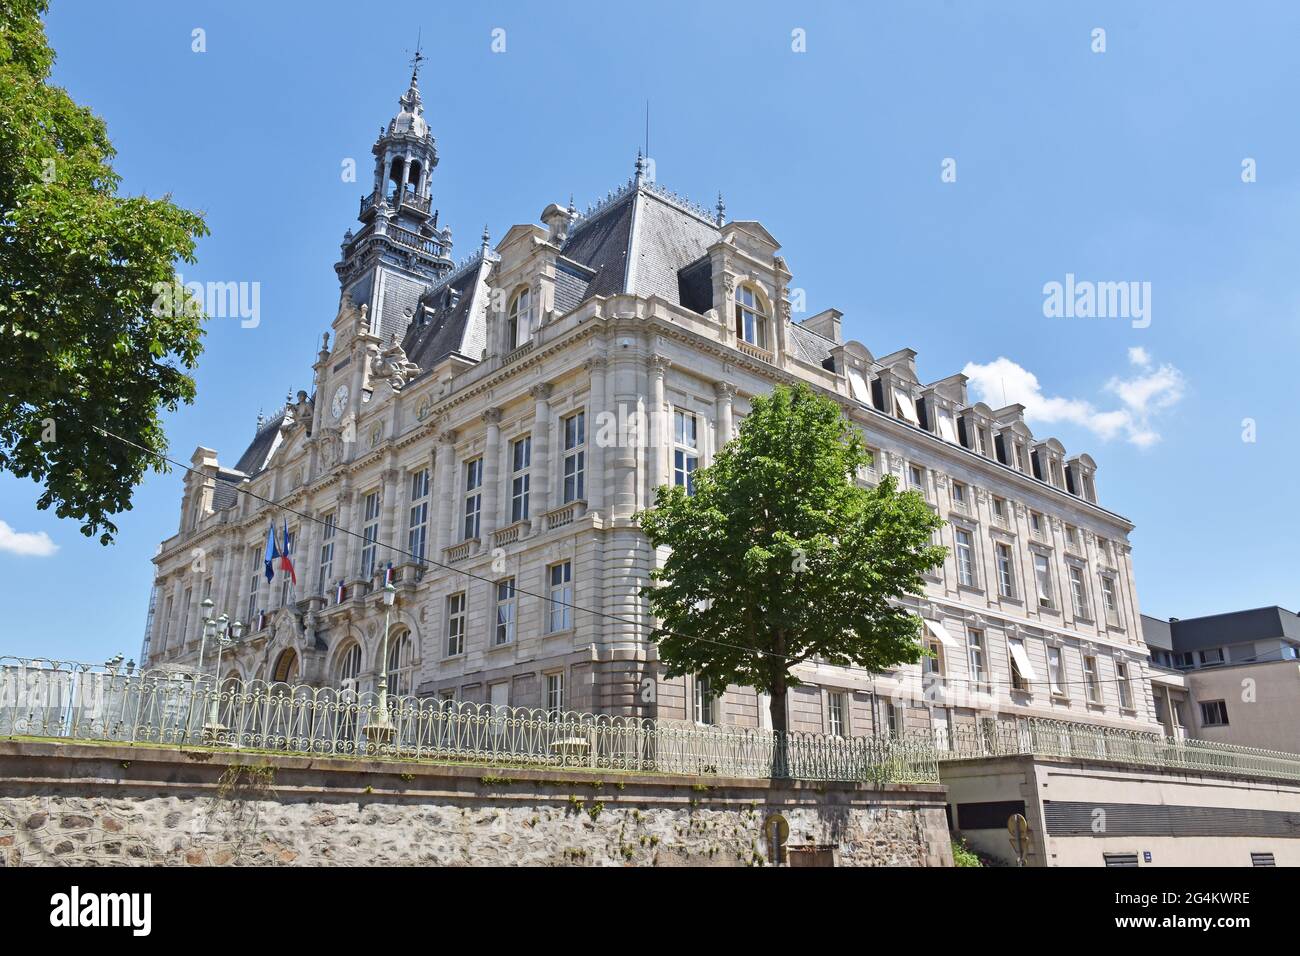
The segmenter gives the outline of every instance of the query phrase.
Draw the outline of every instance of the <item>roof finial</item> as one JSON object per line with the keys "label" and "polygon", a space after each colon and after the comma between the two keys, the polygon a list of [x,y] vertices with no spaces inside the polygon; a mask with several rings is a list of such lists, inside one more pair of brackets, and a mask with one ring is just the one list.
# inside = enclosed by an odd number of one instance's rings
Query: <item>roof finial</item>
{"label": "roof finial", "polygon": [[485,255],[490,246],[490,235],[488,226],[485,222],[481,238],[482,244],[482,249]]}
{"label": "roof finial", "polygon": [[638,149],[635,167],[635,181],[638,186],[643,181],[644,166],[644,162],[642,150]]}
{"label": "roof finial", "polygon": [[259,410],[256,423],[256,429],[260,432],[265,423],[263,411],[260,407]]}
{"label": "roof finial", "polygon": [[574,195],[571,191],[567,213],[571,221],[577,218],[577,210],[575,204]]}
{"label": "roof finial", "polygon": [[412,71],[411,85],[416,87],[418,80],[418,72],[422,63],[426,58],[422,53],[421,49],[422,45],[421,41],[422,33],[422,27],[417,32],[417,45],[411,61]]}
{"label": "roof finial", "polygon": [[721,191],[719,191],[716,206],[716,223],[719,228],[725,223],[725,214],[726,208]]}

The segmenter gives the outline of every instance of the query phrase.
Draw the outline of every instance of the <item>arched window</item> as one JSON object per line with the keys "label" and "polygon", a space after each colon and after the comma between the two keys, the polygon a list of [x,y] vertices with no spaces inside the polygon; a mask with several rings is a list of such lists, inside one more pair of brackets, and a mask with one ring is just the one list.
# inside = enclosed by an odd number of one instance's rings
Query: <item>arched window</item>
{"label": "arched window", "polygon": [[390,636],[386,674],[390,699],[394,697],[410,696],[414,689],[415,664],[414,645],[408,631],[402,630]]}
{"label": "arched window", "polygon": [[530,290],[524,287],[512,298],[508,311],[507,351],[511,351],[522,344],[529,331],[531,322],[531,303]]}
{"label": "arched window", "polygon": [[735,328],[738,339],[762,349],[767,349],[767,318],[764,313],[761,300],[752,287],[742,285],[737,287],[735,293]]}
{"label": "arched window", "polygon": [[346,689],[359,690],[358,684],[361,671],[362,652],[359,644],[354,641],[344,648],[336,660],[335,675],[335,684],[340,688]]}

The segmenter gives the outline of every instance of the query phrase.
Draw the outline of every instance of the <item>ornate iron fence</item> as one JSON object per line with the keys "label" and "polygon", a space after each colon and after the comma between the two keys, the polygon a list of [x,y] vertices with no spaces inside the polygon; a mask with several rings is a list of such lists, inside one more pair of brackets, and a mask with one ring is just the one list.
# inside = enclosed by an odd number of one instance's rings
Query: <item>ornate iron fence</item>
{"label": "ornate iron fence", "polygon": [[103,667],[43,660],[0,658],[0,736],[222,747],[309,755],[394,757],[412,760],[619,770],[725,777],[884,782],[938,782],[938,766],[928,738],[841,737],[801,732],[787,733],[783,749],[773,732],[747,728],[705,727],[678,721],[513,708],[410,697],[389,697],[386,720],[376,693],[228,680],[215,687],[211,678],[176,672],[128,673]]}
{"label": "ornate iron fence", "polygon": [[1192,739],[1167,738],[1161,735],[1088,724],[1039,718],[1020,718],[1013,722],[985,720],[978,726],[954,730],[949,746],[936,752],[939,761],[970,759],[1007,755],[1033,755],[1093,760],[1152,768],[1225,773],[1240,776],[1300,781],[1300,755]]}

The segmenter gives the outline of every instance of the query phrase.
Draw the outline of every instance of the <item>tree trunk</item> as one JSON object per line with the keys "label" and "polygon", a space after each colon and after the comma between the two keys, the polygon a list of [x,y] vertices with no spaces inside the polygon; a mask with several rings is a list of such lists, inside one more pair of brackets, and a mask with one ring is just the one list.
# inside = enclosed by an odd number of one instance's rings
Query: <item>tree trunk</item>
{"label": "tree trunk", "polygon": [[783,673],[776,678],[770,690],[771,697],[769,708],[774,741],[771,775],[774,779],[784,779],[789,777],[789,763],[787,713],[787,690],[785,674]]}

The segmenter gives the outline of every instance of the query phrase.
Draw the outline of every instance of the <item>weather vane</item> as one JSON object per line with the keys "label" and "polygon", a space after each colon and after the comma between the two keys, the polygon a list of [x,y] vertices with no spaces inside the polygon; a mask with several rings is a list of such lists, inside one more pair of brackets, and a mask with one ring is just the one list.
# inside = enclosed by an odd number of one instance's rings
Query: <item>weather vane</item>
{"label": "weather vane", "polygon": [[421,52],[422,48],[422,27],[417,33],[417,45],[412,58],[410,62],[413,70],[413,78],[417,76],[421,63],[426,59]]}

